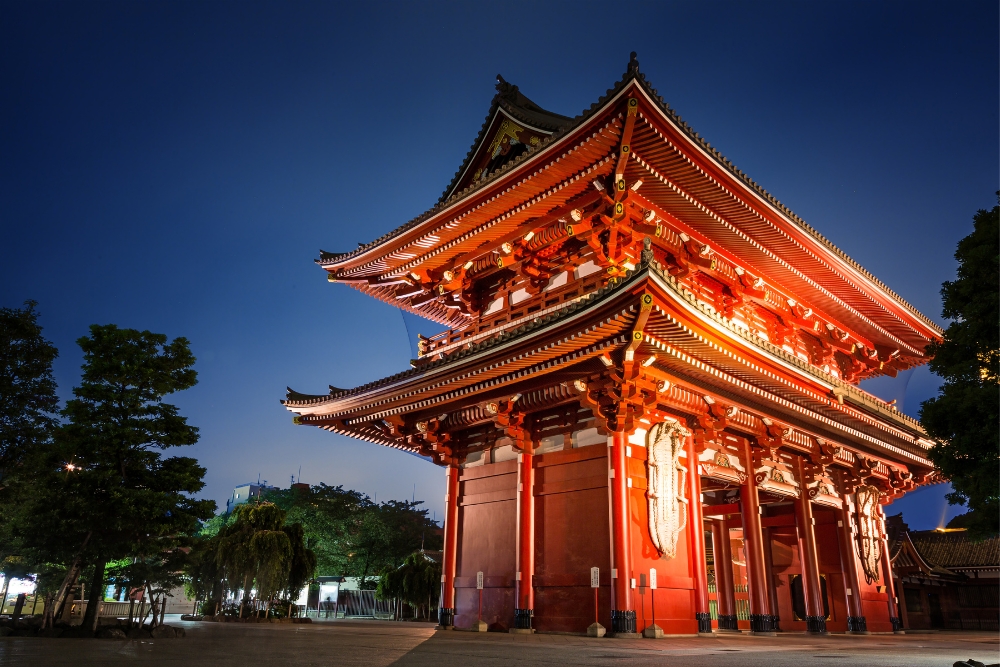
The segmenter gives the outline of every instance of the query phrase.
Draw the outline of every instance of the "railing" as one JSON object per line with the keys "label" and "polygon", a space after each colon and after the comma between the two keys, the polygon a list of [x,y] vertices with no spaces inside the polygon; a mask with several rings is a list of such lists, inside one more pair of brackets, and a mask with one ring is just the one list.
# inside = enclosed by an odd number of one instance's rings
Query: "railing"
{"label": "railing", "polygon": [[377,600],[374,595],[374,591],[367,591],[341,590],[336,609],[346,617],[388,618],[392,616],[393,610],[391,601]]}
{"label": "railing", "polygon": [[[130,602],[106,601],[100,602],[98,616],[104,618],[126,618],[129,614]],[[81,618],[85,615],[88,605],[88,601],[75,601],[70,615],[74,618]],[[136,602],[134,606],[134,613],[138,615],[141,602]],[[148,609],[148,602],[144,608]]]}
{"label": "railing", "polygon": [[[460,330],[450,329],[429,337],[420,336],[418,343],[419,356],[422,358],[440,352],[447,352],[458,344],[477,342],[495,335],[497,331],[531,321],[555,311],[578,299],[599,287],[598,280],[593,280],[579,279],[532,297],[513,306],[505,302],[503,309],[490,317],[480,319],[478,323],[470,323],[467,328]],[[537,297],[544,294],[542,300]]]}

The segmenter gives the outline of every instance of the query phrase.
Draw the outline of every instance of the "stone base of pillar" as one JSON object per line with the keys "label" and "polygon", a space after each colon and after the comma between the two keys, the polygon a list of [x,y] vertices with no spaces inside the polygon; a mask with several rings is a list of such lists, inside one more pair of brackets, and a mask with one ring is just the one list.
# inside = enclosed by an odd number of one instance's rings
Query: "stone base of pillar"
{"label": "stone base of pillar", "polygon": [[896,634],[905,634],[902,623],[901,619],[898,617],[890,617],[890,621],[892,625],[893,631]]}
{"label": "stone base of pillar", "polygon": [[514,619],[514,628],[511,630],[532,630],[533,609],[523,609],[515,608]]}
{"label": "stone base of pillar", "polygon": [[634,610],[612,610],[612,623],[611,636],[621,638],[639,638],[640,636],[636,629],[636,614]]}
{"label": "stone base of pillar", "polygon": [[698,622],[698,630],[699,634],[711,634],[712,631],[711,618],[710,614],[705,612],[695,613],[695,617]]}
{"label": "stone base of pillar", "polygon": [[738,623],[738,619],[736,615],[718,615],[718,630],[721,632],[739,632]]}
{"label": "stone base of pillar", "polygon": [[807,632],[811,634],[825,634],[827,633],[825,617],[817,616],[806,616]]}
{"label": "stone base of pillar", "polygon": [[662,639],[665,635],[664,631],[659,625],[653,624],[654,625],[647,626],[642,633],[642,636],[645,638]]}
{"label": "stone base of pillar", "polygon": [[439,623],[436,629],[451,629],[454,625],[455,608],[441,608],[439,611]]}
{"label": "stone base of pillar", "polygon": [[602,625],[595,622],[588,627],[587,631],[587,635],[591,637],[604,637],[606,633],[606,628]]}
{"label": "stone base of pillar", "polygon": [[777,629],[777,621],[775,615],[763,614],[750,614],[750,620],[751,632],[755,634],[774,634]]}
{"label": "stone base of pillar", "polygon": [[488,624],[484,621],[478,620],[472,624],[471,629],[474,632],[488,632]]}
{"label": "stone base of pillar", "polygon": [[867,629],[866,617],[862,616],[848,616],[847,623],[848,633],[855,634],[870,634]]}

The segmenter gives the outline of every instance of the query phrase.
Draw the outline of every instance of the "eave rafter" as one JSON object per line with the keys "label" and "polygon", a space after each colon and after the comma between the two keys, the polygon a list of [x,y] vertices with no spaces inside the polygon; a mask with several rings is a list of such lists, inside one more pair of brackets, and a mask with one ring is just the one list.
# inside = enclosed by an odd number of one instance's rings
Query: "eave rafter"
{"label": "eave rafter", "polygon": [[[719,345],[715,350],[759,376],[784,385],[797,396],[808,396],[813,404],[823,406],[827,415],[732,375],[657,338],[653,318],[668,318],[685,329],[690,338],[709,345],[711,341],[674,315],[675,308],[663,309],[664,289],[673,278],[656,273],[655,267],[645,265],[612,290],[633,305],[619,306],[598,325],[585,326],[579,335],[564,335],[547,343],[543,333],[511,338],[508,344],[490,353],[492,361],[474,357],[440,365],[437,380],[423,373],[406,382],[413,387],[407,390],[403,384],[375,388],[346,402],[344,398],[322,401],[314,407],[288,405],[291,410],[301,413],[299,423],[333,427],[337,432],[361,431],[371,438],[381,419],[388,423],[404,414],[429,414],[486,392],[551,373],[565,366],[595,358],[610,359],[609,354],[618,355],[634,368],[641,364],[643,373],[667,385],[688,374],[710,380],[701,390],[719,393],[748,414],[761,411],[761,405],[772,405],[815,437],[832,437],[921,466],[928,466],[927,458],[890,443],[894,441],[924,450],[920,437],[835,400],[827,389],[837,381],[833,377],[817,392],[801,382],[790,382],[784,374],[771,371]],[[607,297],[612,302],[605,305],[599,300],[575,315],[582,327],[588,320],[588,310],[606,311],[615,300]],[[438,451],[406,439],[395,441],[403,448],[424,453]],[[642,402],[649,407],[658,385],[652,384],[639,391],[647,397]],[[804,380],[814,381],[807,366],[800,366]],[[782,352],[772,346],[769,353],[775,358],[781,357]],[[679,376],[675,367],[678,361],[687,370]],[[578,349],[594,337],[603,341]],[[761,341],[756,353],[765,352],[766,342]],[[797,360],[786,356],[783,363],[794,364]],[[630,326],[630,334],[623,336],[623,326]],[[552,326],[551,331],[566,331],[562,326]],[[654,287],[655,300],[646,290]],[[849,426],[853,419],[860,427]],[[659,275],[661,282],[649,279]]]}

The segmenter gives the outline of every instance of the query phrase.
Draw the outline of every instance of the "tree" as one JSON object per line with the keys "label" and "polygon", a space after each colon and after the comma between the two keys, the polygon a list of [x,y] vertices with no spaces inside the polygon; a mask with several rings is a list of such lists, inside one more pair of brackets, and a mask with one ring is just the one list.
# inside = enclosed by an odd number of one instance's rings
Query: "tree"
{"label": "tree", "polygon": [[441,564],[433,561],[422,552],[409,554],[398,568],[387,569],[380,577],[376,591],[376,597],[381,600],[398,599],[417,609],[425,605],[428,619],[432,605],[432,598],[439,590],[442,570]]}
{"label": "tree", "polygon": [[[197,557],[198,569],[192,571],[198,587],[202,590],[215,592],[219,587],[210,577],[223,582],[229,592],[242,594],[240,617],[251,590],[256,590],[256,598],[266,602],[265,615],[269,612],[272,601],[281,594],[297,594],[312,576],[315,569],[316,557],[304,544],[304,530],[300,524],[285,525],[287,513],[275,504],[266,500],[237,506],[233,523],[220,529],[217,535],[201,543]],[[214,554],[218,569],[214,569],[207,561],[208,554]]]}
{"label": "tree", "polygon": [[427,510],[420,509],[421,502],[391,501],[375,504],[365,495],[355,491],[320,484],[309,489],[296,489],[269,491],[266,498],[287,509],[288,519],[302,524],[307,542],[317,555],[319,575],[354,576],[361,578],[361,588],[374,588],[378,577],[384,570],[399,567],[407,556],[420,548],[439,549],[441,540],[437,526],[427,517]]}
{"label": "tree", "polygon": [[[69,562],[68,554],[75,551],[92,568],[90,598],[85,625],[95,626],[107,562],[127,556],[146,562],[156,562],[172,552],[214,512],[215,502],[190,497],[202,489],[205,470],[192,457],[161,457],[162,450],[196,443],[198,429],[189,425],[174,406],[163,402],[165,396],[195,385],[194,358],[184,337],[168,342],[166,335],[96,324],[78,342],[84,353],[83,378],[62,413],[68,422],[58,430],[47,466],[49,474],[39,479],[30,523],[23,528],[35,548],[54,562]],[[71,567],[67,578],[76,578],[80,569]]]}
{"label": "tree", "polygon": [[55,393],[56,385],[52,372],[52,364],[58,354],[56,348],[43,338],[34,301],[26,301],[23,309],[0,308],[0,492],[9,486],[11,479],[33,453],[50,440],[52,431],[57,423],[58,400]]}
{"label": "tree", "polygon": [[971,536],[982,537],[997,533],[1000,514],[1000,482],[997,477],[1000,459],[1000,317],[1000,205],[989,210],[979,210],[973,217],[974,231],[959,242],[955,257],[959,263],[957,279],[942,284],[943,316],[951,321],[942,340],[931,342],[926,351],[932,358],[929,365],[932,371],[943,378],[944,383],[938,396],[924,402],[921,407],[921,421],[928,434],[939,442],[929,452],[930,458],[955,489],[947,497],[951,504],[964,504],[972,511],[967,523]]}

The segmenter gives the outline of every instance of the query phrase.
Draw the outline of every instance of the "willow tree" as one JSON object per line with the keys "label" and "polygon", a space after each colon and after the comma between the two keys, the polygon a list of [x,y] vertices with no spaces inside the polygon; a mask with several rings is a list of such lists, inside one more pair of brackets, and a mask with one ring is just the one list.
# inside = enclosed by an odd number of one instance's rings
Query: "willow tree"
{"label": "willow tree", "polygon": [[234,594],[241,593],[240,617],[251,590],[256,590],[256,599],[266,601],[265,615],[269,613],[272,601],[282,593],[288,592],[291,584],[301,586],[310,578],[315,567],[315,555],[304,546],[302,525],[285,526],[286,512],[273,503],[264,501],[237,506],[235,522],[221,530],[216,538],[217,563],[224,569],[227,589]]}
{"label": "willow tree", "polygon": [[400,567],[387,570],[380,576],[376,590],[376,597],[381,600],[398,599],[417,609],[426,604],[427,617],[429,618],[433,595],[438,592],[442,570],[441,564],[430,559],[422,552],[416,552],[408,555]]}

